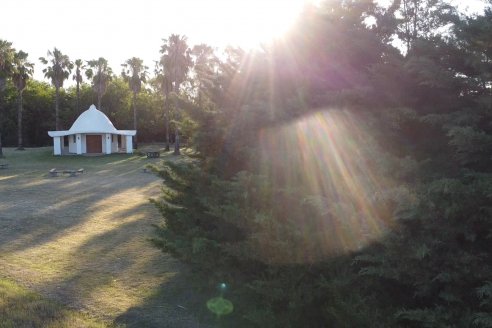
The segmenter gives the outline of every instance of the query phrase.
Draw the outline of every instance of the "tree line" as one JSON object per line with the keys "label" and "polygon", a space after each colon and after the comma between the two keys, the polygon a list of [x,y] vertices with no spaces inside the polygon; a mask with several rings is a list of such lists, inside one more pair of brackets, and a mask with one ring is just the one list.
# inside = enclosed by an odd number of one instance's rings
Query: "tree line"
{"label": "tree line", "polygon": [[[180,103],[194,98],[195,93],[200,98],[200,78],[204,78],[202,70],[217,58],[213,48],[204,44],[190,48],[184,35],[171,34],[168,39],[164,39],[160,50],[161,56],[155,63],[153,78],[149,78],[149,67],[144,64],[142,59],[133,57],[123,62],[121,75],[114,74],[107,60],[101,57],[97,59],[85,61],[81,59],[72,60],[56,48],[47,52],[47,57],[40,57],[39,61],[44,65],[43,72],[50,84],[32,79],[34,65],[26,52],[14,48],[11,42],[0,40],[0,139],[8,146],[17,145],[17,149],[22,149],[24,145],[31,146],[49,145],[50,141],[45,132],[49,130],[67,129],[76,117],[92,103],[96,103],[98,108],[107,114],[119,128],[132,128],[139,131],[133,142],[136,148],[138,139],[145,141],[166,141],[166,151],[170,148],[171,136],[175,145],[174,153],[179,154],[180,143],[179,124],[180,119],[179,110]],[[63,88],[65,81],[72,77],[76,85],[67,89]],[[50,99],[54,100],[54,105],[50,105]]]}

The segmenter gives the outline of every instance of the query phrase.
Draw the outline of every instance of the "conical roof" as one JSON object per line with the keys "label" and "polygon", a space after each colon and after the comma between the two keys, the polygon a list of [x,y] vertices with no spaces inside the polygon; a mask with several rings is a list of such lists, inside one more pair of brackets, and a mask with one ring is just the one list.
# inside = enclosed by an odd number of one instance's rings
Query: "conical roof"
{"label": "conical roof", "polygon": [[83,133],[116,133],[117,130],[109,119],[104,113],[100,111],[92,104],[89,109],[83,112],[76,120],[68,131],[70,134]]}
{"label": "conical roof", "polygon": [[80,134],[97,134],[108,133],[120,135],[135,136],[136,134],[136,130],[117,130],[107,116],[96,108],[94,105],[91,105],[89,109],[85,111],[78,117],[69,130],[61,131],[48,131],[48,135],[52,137],[60,137],[69,135]]}

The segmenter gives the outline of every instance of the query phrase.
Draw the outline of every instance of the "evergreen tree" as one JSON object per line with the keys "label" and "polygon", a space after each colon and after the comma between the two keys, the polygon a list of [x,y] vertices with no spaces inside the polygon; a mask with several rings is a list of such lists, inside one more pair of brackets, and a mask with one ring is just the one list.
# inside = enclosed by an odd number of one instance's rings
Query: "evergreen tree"
{"label": "evergreen tree", "polygon": [[[308,7],[288,38],[252,53],[230,48],[211,83],[210,106],[191,106],[188,114],[196,122],[193,144],[197,152],[189,164],[167,164],[157,171],[167,181],[162,202],[156,202],[166,219],[155,240],[155,244],[191,265],[206,291],[222,280],[231,285],[228,297],[236,306],[232,316],[221,320],[237,327],[486,327],[490,326],[490,230],[491,151],[490,98],[488,11],[483,15],[459,18],[452,7],[441,1],[397,1],[386,10],[369,1],[324,2],[320,7]],[[391,34],[398,34],[408,44],[404,55],[389,44]],[[436,28],[452,21],[447,38],[436,33]],[[373,14],[377,25],[369,27],[365,18]],[[398,8],[406,14],[398,21]]]}

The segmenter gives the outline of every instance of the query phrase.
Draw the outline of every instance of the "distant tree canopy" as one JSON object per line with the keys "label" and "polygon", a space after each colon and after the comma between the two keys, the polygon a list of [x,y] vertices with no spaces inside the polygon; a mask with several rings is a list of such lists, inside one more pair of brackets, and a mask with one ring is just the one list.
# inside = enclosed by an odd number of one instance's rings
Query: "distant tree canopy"
{"label": "distant tree canopy", "polygon": [[[46,132],[55,129],[55,113],[53,104],[55,97],[55,88],[46,83],[28,79],[27,85],[23,93],[23,128],[24,138],[23,145],[29,147],[51,145],[52,141]],[[163,142],[165,138],[165,129],[163,117],[162,105],[159,96],[144,88],[136,97],[136,105],[139,109],[139,124],[138,129],[139,139],[143,142]],[[102,109],[118,129],[133,129],[132,92],[122,77],[115,77],[108,85],[107,90],[101,100],[104,105]],[[4,92],[2,112],[2,118],[0,122],[4,146],[17,146],[17,92],[13,84],[9,81]],[[80,113],[77,107],[77,86],[60,90],[60,128],[68,130]],[[79,86],[80,100],[79,105],[82,111],[88,109],[90,105],[97,101],[97,96],[91,86],[84,83]]]}
{"label": "distant tree canopy", "polygon": [[[39,61],[46,66],[43,70],[47,79],[51,81],[51,86],[45,82],[29,81],[23,91],[25,104],[22,130],[23,144],[28,147],[35,146],[50,145],[52,141],[47,135],[47,130],[68,129],[80,113],[94,103],[107,114],[116,126],[121,129],[133,129],[137,127],[139,140],[146,142],[169,140],[170,133],[173,137],[180,122],[188,120],[186,114],[179,115],[176,109],[181,104],[186,107],[195,93],[194,81],[195,77],[187,74],[193,66],[186,41],[186,37],[172,34],[163,48],[163,56],[160,61],[162,65],[161,70],[156,72],[155,77],[149,77],[147,69],[142,60],[134,57],[122,63],[123,69],[120,76],[114,74],[105,58],[87,61],[78,59],[73,62],[57,48],[48,52],[48,58],[41,57]],[[10,42],[0,40],[0,69],[0,131],[3,135],[4,146],[13,146],[18,142],[17,129],[19,125],[18,115],[17,94],[14,83],[13,66],[15,50]],[[63,89],[64,80],[68,79],[73,68],[75,86]],[[51,98],[54,103],[54,112],[45,101]],[[195,79],[203,82],[203,73]],[[208,46],[209,57],[214,50]],[[84,73],[88,80],[83,78]]]}

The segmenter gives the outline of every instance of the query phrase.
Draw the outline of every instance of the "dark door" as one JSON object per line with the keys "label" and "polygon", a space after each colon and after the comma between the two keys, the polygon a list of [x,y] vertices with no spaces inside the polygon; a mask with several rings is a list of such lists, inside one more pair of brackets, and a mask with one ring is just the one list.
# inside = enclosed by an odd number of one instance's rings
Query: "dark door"
{"label": "dark door", "polygon": [[86,135],[86,143],[87,153],[102,153],[102,136],[100,135]]}

